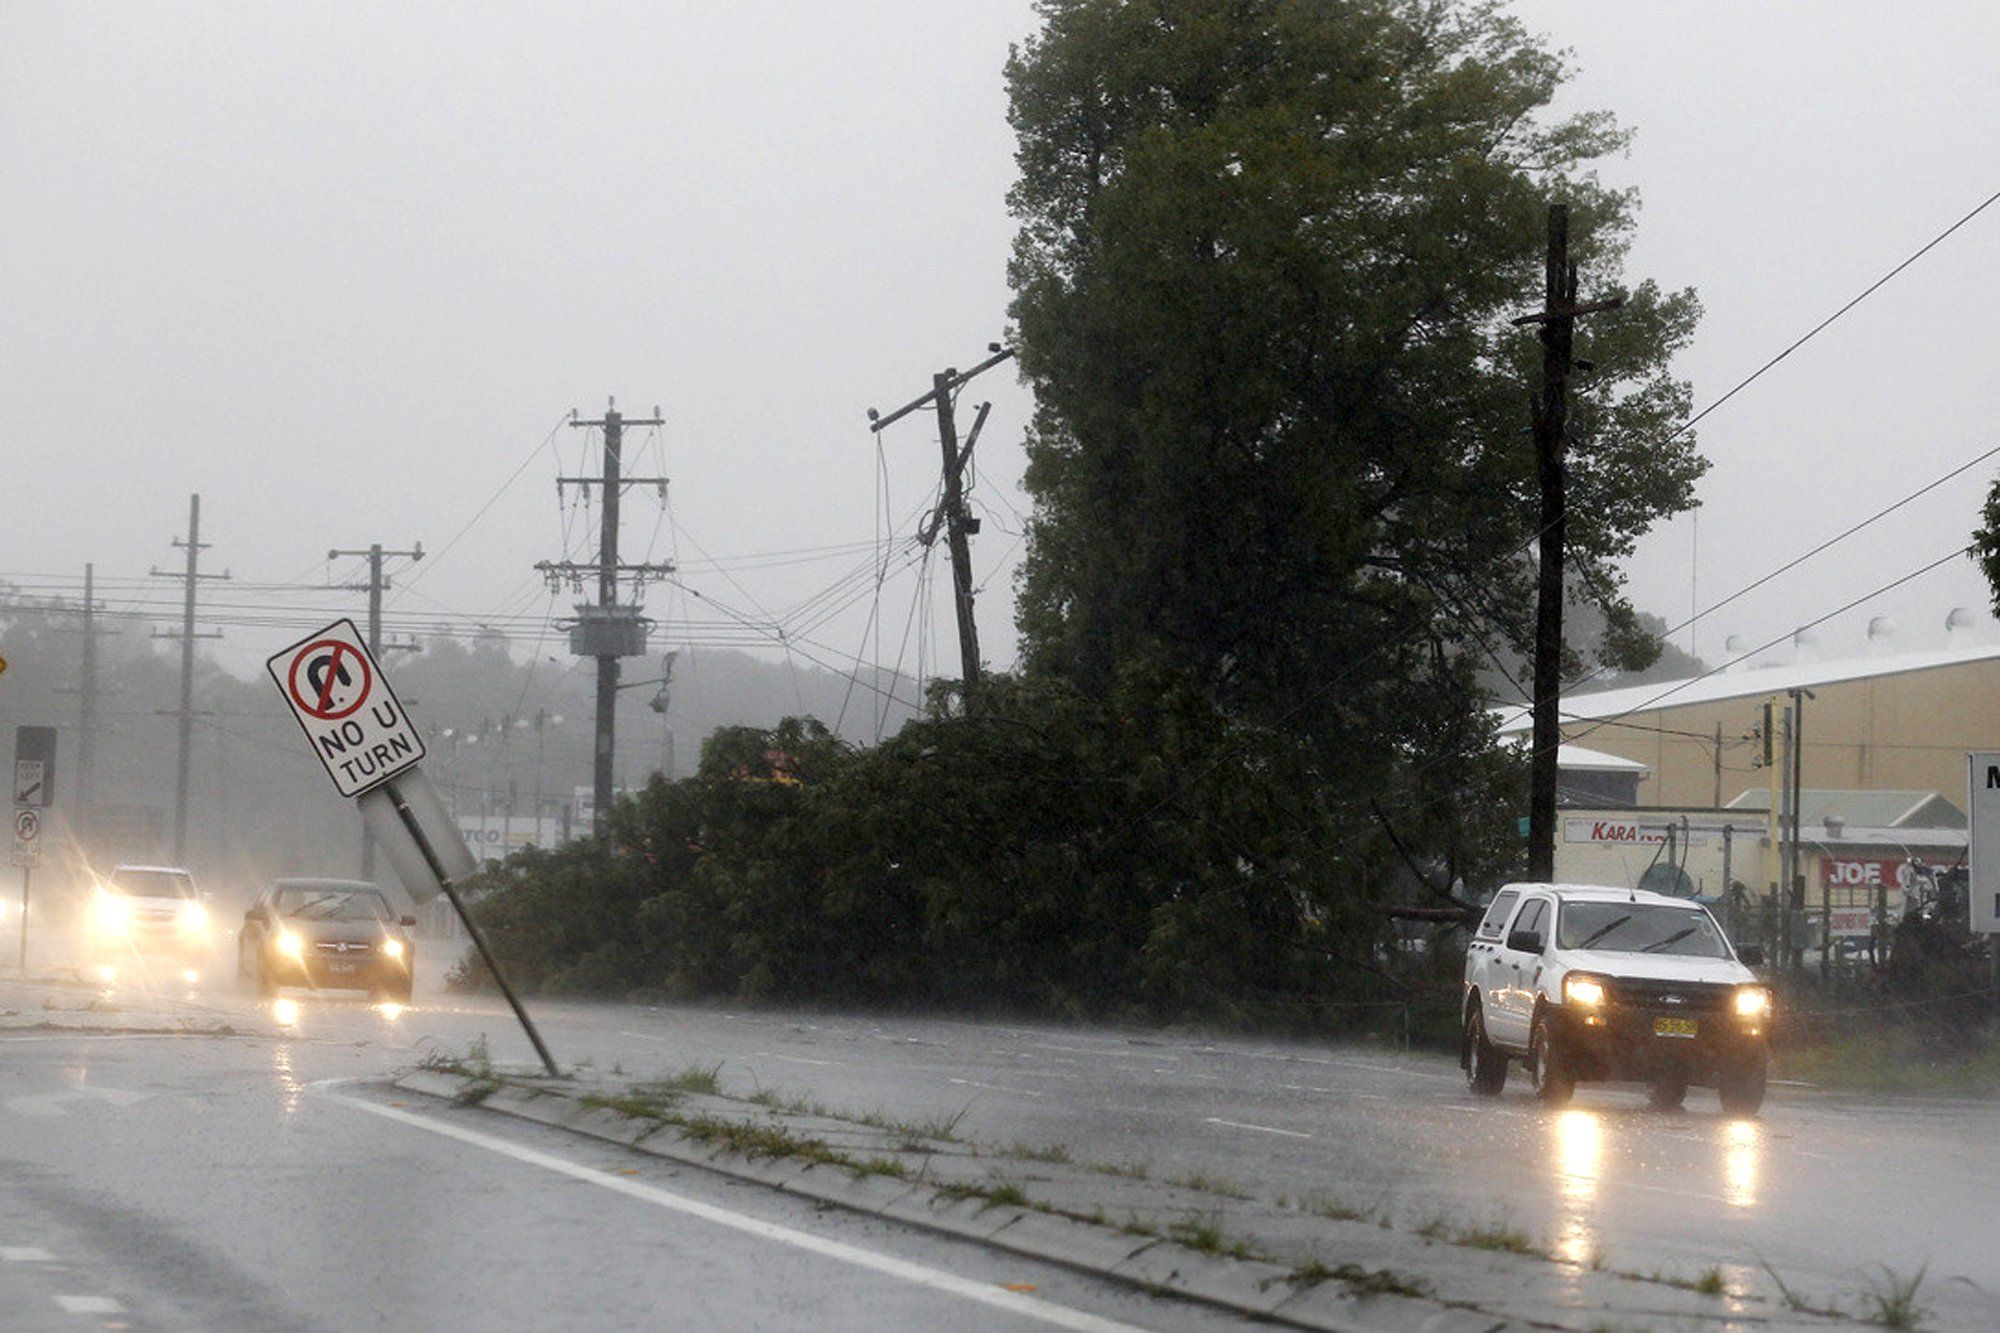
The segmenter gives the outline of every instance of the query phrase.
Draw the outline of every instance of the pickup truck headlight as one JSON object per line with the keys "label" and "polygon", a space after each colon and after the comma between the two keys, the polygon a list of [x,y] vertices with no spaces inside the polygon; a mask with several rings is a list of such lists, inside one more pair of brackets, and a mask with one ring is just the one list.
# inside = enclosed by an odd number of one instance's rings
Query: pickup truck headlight
{"label": "pickup truck headlight", "polygon": [[1584,1008],[1596,1008],[1602,1005],[1606,997],[1605,987],[1601,981],[1594,977],[1573,975],[1565,978],[1563,989],[1564,1002]]}
{"label": "pickup truck headlight", "polygon": [[1734,997],[1734,1010],[1739,1018],[1755,1020],[1763,1018],[1769,1013],[1771,1006],[1771,996],[1769,991],[1761,987],[1746,987],[1738,988]]}

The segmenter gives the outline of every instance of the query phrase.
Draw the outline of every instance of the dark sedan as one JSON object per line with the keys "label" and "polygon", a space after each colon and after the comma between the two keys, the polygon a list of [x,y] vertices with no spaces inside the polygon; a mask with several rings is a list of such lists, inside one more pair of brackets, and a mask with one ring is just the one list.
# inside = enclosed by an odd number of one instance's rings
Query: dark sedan
{"label": "dark sedan", "polygon": [[239,940],[239,975],[265,996],[285,985],[320,989],[362,989],[384,999],[407,1002],[411,994],[414,958],[413,917],[396,915],[381,890],[370,882],[289,878],[272,883],[246,914]]}

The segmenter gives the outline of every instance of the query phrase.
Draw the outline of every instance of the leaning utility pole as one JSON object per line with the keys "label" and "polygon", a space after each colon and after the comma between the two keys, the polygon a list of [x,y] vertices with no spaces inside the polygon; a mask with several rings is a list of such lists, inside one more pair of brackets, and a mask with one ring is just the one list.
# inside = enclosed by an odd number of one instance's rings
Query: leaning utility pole
{"label": "leaning utility pole", "polygon": [[[376,661],[381,661],[384,651],[381,632],[382,594],[392,584],[384,575],[385,558],[407,558],[415,562],[423,558],[421,542],[415,542],[410,550],[387,550],[378,542],[365,549],[328,551],[328,562],[346,556],[362,556],[370,562],[367,583],[339,585],[347,590],[366,591],[369,595],[367,645]],[[372,833],[364,824],[361,863],[361,879],[372,881],[375,845]],[[392,646],[409,648],[415,645],[402,644]]]}
{"label": "leaning utility pole", "polygon": [[594,572],[598,580],[598,602],[576,604],[576,617],[570,627],[572,654],[597,659],[596,726],[594,761],[594,820],[601,822],[610,808],[613,787],[616,701],[622,657],[645,655],[649,621],[641,616],[636,590],[632,605],[618,604],[619,575],[632,573],[641,583],[648,575],[673,573],[672,563],[621,564],[618,553],[620,500],[625,485],[654,484],[664,498],[666,477],[625,477],[621,475],[623,429],[627,426],[663,426],[657,407],[652,418],[625,418],[616,410],[613,398],[603,419],[592,421],[571,419],[572,428],[601,428],[604,433],[602,478],[558,477],[559,494],[566,485],[601,488],[600,551],[596,564],[543,561],[534,566],[557,588],[566,581],[580,588],[583,575]]}
{"label": "leaning utility pole", "polygon": [[958,389],[976,376],[1016,355],[1013,349],[990,343],[991,357],[961,375],[954,367],[933,375],[933,390],[884,416],[869,408],[870,432],[879,434],[885,427],[925,405],[935,403],[943,473],[942,499],[918,535],[926,547],[934,541],[940,522],[946,530],[953,575],[954,599],[961,659],[962,679],[968,698],[980,686],[981,666],[973,608],[973,593],[968,536],[979,531],[979,520],[966,511],[963,493],[963,473],[992,404],[982,404],[963,447],[957,442],[953,397]]}
{"label": "leaning utility pole", "polygon": [[199,553],[208,547],[199,540],[200,496],[192,494],[187,540],[174,539],[173,545],[186,551],[184,571],[162,571],[155,567],[148,572],[154,577],[183,579],[184,583],[183,623],[180,632],[155,633],[158,638],[179,638],[182,642],[182,664],[178,732],[178,751],[174,840],[174,860],[177,865],[185,864],[192,721],[195,715],[192,695],[195,639],[223,637],[219,632],[195,633],[197,588],[201,579],[229,579],[228,571],[219,575],[199,573]]}
{"label": "leaning utility pole", "polygon": [[1513,321],[1517,325],[1538,324],[1543,351],[1542,386],[1532,414],[1540,497],[1538,604],[1535,649],[1529,831],[1528,880],[1546,882],[1553,880],[1560,736],[1559,715],[1566,510],[1565,467],[1568,379],[1573,366],[1573,331],[1576,316],[1617,308],[1623,302],[1615,298],[1579,306],[1576,302],[1576,269],[1568,257],[1568,206],[1554,203],[1548,209],[1544,310]]}

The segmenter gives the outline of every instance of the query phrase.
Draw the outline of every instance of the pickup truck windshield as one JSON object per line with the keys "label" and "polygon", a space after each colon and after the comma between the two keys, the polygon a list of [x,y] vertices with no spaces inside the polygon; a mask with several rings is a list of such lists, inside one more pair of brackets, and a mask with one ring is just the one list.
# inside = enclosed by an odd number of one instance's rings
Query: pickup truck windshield
{"label": "pickup truck windshield", "polygon": [[1708,915],[1698,909],[1627,902],[1570,902],[1562,904],[1557,941],[1564,948],[1711,958],[1730,957],[1726,943]]}

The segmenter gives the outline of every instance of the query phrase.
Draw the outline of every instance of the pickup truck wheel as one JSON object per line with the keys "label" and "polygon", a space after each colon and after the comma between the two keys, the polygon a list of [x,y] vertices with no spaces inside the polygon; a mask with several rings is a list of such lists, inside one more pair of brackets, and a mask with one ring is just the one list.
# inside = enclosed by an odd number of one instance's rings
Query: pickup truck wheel
{"label": "pickup truck wheel", "polygon": [[1532,1031],[1529,1063],[1538,1098],[1549,1106],[1558,1107],[1568,1104],[1574,1092],[1575,1078],[1569,1055],[1547,1014],[1536,1016]]}
{"label": "pickup truck wheel", "polygon": [[1725,1068],[1718,1079],[1718,1089],[1721,1106],[1725,1113],[1736,1116],[1754,1116],[1760,1109],[1766,1092],[1768,1060],[1762,1052]]}
{"label": "pickup truck wheel", "polygon": [[1475,1004],[1466,1015],[1462,1042],[1463,1050],[1462,1057],[1468,1080],[1468,1087],[1475,1095],[1492,1097],[1500,1094],[1504,1087],[1507,1075],[1507,1059],[1487,1038],[1481,1009]]}
{"label": "pickup truck wheel", "polygon": [[1669,1077],[1656,1080],[1649,1086],[1649,1102],[1654,1109],[1668,1111],[1681,1109],[1689,1086],[1685,1078]]}

